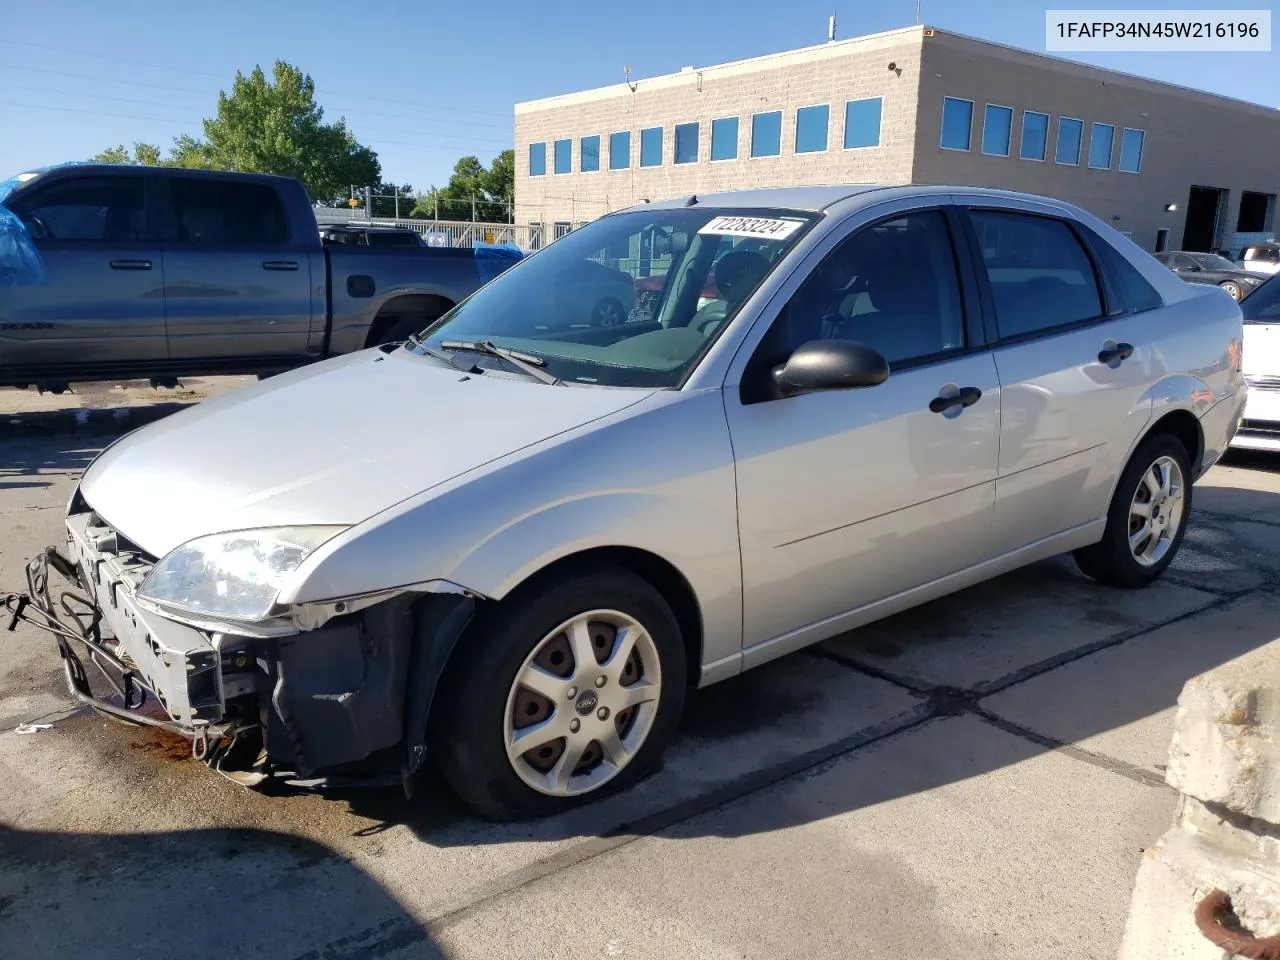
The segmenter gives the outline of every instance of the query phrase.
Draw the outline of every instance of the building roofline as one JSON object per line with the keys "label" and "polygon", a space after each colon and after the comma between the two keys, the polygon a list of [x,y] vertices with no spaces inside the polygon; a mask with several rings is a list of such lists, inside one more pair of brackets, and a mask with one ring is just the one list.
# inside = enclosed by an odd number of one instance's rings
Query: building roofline
{"label": "building roofline", "polygon": [[[695,66],[677,71],[631,81],[646,87],[663,86],[710,71],[737,70],[754,65],[764,65],[768,62],[798,58],[824,51],[842,51],[846,48],[866,43],[923,34],[924,26],[915,25],[864,35],[699,67]],[[580,100],[598,99],[632,92],[627,82],[622,82],[516,103],[514,109],[516,115],[565,105]]]}

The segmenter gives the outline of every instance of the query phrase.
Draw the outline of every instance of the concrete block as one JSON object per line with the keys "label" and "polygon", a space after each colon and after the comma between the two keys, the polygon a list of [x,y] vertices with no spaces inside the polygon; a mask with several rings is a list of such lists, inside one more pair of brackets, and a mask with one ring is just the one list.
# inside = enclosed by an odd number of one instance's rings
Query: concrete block
{"label": "concrete block", "polygon": [[1274,825],[1280,823],[1280,675],[1280,643],[1270,643],[1189,680],[1179,696],[1166,781],[1180,792],[1208,804],[1215,804],[1243,817],[1260,819]]}

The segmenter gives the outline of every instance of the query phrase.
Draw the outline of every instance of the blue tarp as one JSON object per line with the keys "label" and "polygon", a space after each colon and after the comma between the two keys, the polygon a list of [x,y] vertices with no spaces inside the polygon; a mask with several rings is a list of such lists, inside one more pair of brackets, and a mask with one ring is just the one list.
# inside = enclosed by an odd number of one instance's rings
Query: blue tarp
{"label": "blue tarp", "polygon": [[25,225],[20,219],[0,203],[0,287],[24,285],[43,284],[48,282],[48,275],[43,261]]}
{"label": "blue tarp", "polygon": [[485,284],[518,262],[524,255],[518,246],[512,243],[496,244],[486,244],[478,241],[473,244],[477,268],[481,283]]}

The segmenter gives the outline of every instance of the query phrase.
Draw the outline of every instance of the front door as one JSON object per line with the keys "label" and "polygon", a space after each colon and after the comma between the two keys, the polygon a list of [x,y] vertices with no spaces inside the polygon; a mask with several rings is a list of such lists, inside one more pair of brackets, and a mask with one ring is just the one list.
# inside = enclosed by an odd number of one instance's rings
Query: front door
{"label": "front door", "polygon": [[145,176],[124,173],[57,177],[10,197],[7,205],[24,224],[40,254],[48,274],[48,283],[6,287],[0,299],[0,363],[9,370],[57,376],[60,368],[73,365],[82,372],[90,368],[106,371],[161,361],[167,356],[161,248],[149,227],[145,201],[147,185]]}
{"label": "front door", "polygon": [[[973,348],[965,313],[975,310],[957,275],[957,241],[942,209],[910,209],[856,228],[813,268],[779,313],[744,369],[740,389],[725,388],[726,405],[736,463],[744,590],[744,655],[766,659],[838,631],[849,623],[841,615],[976,564],[988,556],[998,447],[1000,389],[990,354]],[[878,386],[773,399],[759,385],[799,344],[822,338],[858,340],[877,348],[891,364],[890,377]]]}
{"label": "front door", "polygon": [[311,322],[312,284],[308,239],[290,236],[290,226],[278,194],[269,184],[176,175],[169,178],[169,225],[164,254],[170,354],[174,359],[297,358],[306,354]]}

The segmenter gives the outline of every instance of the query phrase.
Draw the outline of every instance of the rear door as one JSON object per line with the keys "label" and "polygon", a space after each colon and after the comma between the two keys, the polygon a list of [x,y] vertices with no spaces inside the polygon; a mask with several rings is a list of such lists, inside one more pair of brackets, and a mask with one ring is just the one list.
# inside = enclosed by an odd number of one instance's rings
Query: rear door
{"label": "rear door", "polygon": [[306,353],[311,320],[312,294],[311,259],[306,239],[294,235],[279,194],[269,183],[175,174],[167,178],[167,227],[163,253],[170,356],[175,359],[295,358]]}
{"label": "rear door", "polygon": [[125,364],[144,364],[167,357],[161,247],[147,212],[148,178],[143,173],[62,175],[36,184],[9,198],[7,205],[24,222],[48,270],[48,284],[11,286],[0,296],[0,363],[10,370],[51,371],[64,366],[105,369]]}
{"label": "rear door", "polygon": [[[1005,553],[1104,517],[1113,484],[1134,442],[1150,419],[1155,342],[1160,333],[1159,297],[1131,267],[1124,277],[1128,297],[1108,283],[1088,233],[1052,208],[1016,201],[964,198],[976,251],[990,339],[1001,386],[1001,423],[994,534],[998,553]],[[1118,260],[1113,269],[1124,270],[1124,261],[1113,251],[1108,261]]]}

